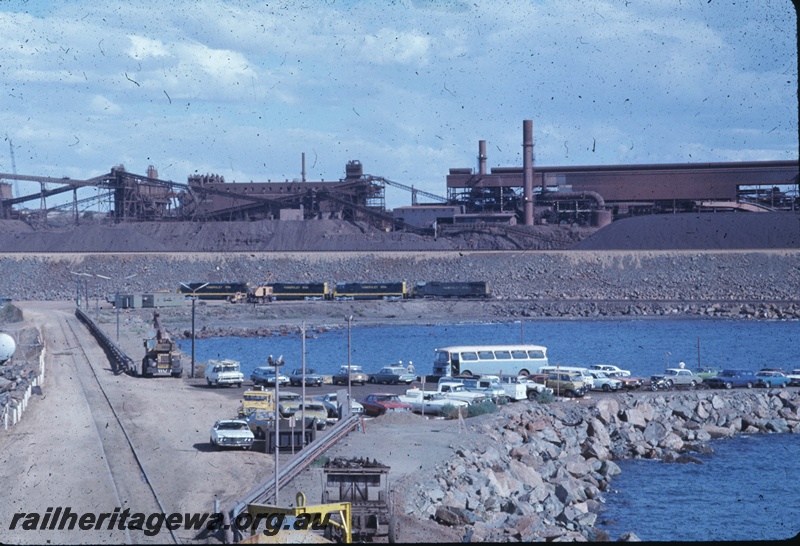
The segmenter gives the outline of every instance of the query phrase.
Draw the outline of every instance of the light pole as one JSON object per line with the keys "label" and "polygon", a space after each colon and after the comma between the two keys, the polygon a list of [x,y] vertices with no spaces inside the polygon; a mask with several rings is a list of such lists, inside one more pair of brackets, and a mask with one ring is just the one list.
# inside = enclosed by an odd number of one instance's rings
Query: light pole
{"label": "light pole", "polygon": [[210,283],[205,283],[193,289],[185,283],[179,283],[191,292],[192,310],[191,321],[192,325],[191,350],[191,378],[194,378],[195,372],[195,304],[197,297],[196,292],[209,284]]}
{"label": "light pole", "polygon": [[[95,276],[106,280],[116,280],[115,300],[116,322],[116,341],[119,342],[120,319],[119,310],[120,305],[119,296],[119,288],[118,279],[99,274],[95,274]],[[136,272],[123,278],[123,280],[127,280],[136,276]]]}
{"label": "light pole", "polygon": [[[301,328],[302,338],[301,347],[302,365],[301,380],[302,384],[301,389],[301,397],[303,401],[301,408],[301,424],[302,435],[301,446],[305,446],[305,431],[306,423],[305,419],[306,399],[306,347],[306,332],[305,321],[303,321]],[[292,431],[292,442],[294,438],[294,434]]]}
{"label": "light pole", "polygon": [[280,419],[279,406],[279,367],[285,365],[282,356],[274,360],[271,354],[267,360],[267,364],[274,366],[275,394],[275,414],[274,419],[275,423],[274,436],[275,459],[274,463],[275,473],[274,485],[275,489],[275,506],[279,506],[279,430]]}
{"label": "light pole", "polygon": [[[86,310],[88,311],[89,304],[88,293],[88,280],[84,278],[84,299]],[[76,301],[77,307],[81,308],[81,299],[80,295],[81,291],[80,282],[80,278],[76,278],[77,288],[77,296]],[[92,275],[87,273],[70,271],[73,274],[79,277],[81,276],[86,277],[92,277]]]}
{"label": "light pole", "polygon": [[342,410],[342,415],[346,415],[350,413],[352,406],[352,394],[351,371],[351,323],[353,318],[352,314],[346,317],[348,329],[347,342],[347,352],[348,374],[348,398],[347,403],[348,405],[347,410]]}

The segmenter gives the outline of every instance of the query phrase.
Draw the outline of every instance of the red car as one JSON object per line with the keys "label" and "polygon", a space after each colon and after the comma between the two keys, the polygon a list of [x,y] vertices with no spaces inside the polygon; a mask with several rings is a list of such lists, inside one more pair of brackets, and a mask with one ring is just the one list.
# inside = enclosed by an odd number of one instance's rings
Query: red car
{"label": "red car", "polygon": [[389,412],[411,412],[411,405],[400,400],[398,395],[387,393],[374,393],[368,395],[360,401],[364,409],[364,414],[368,416],[379,416]]}

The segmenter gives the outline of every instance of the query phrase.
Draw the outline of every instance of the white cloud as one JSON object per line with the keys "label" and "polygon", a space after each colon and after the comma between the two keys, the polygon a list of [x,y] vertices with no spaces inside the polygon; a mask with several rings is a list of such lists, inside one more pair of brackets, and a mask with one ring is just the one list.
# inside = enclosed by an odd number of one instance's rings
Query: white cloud
{"label": "white cloud", "polygon": [[103,115],[115,115],[121,112],[121,107],[105,97],[98,95],[91,98],[91,108],[95,113]]}
{"label": "white cloud", "polygon": [[[0,92],[7,99],[0,121],[20,148],[17,160],[20,172],[53,176],[83,171],[86,178],[124,160],[133,172],[142,172],[151,163],[175,180],[183,180],[195,168],[249,181],[298,177],[300,152],[315,157],[314,177],[333,179],[343,176],[348,159],[361,159],[369,172],[442,194],[448,167],[476,166],[477,140],[487,139],[490,167],[521,164],[521,120],[534,119],[537,162],[544,165],[611,164],[624,162],[701,161],[760,158],[774,150],[775,158],[797,157],[797,82],[796,19],[789,3],[775,2],[731,6],[718,2],[536,1],[403,1],[394,3],[348,0],[327,3],[280,0],[263,4],[236,0],[126,2],[105,0],[92,4],[9,1],[0,3]],[[109,127],[125,128],[123,139]]]}
{"label": "white cloud", "polygon": [[376,34],[364,36],[361,48],[361,57],[367,61],[382,64],[412,64],[423,65],[427,63],[427,58],[431,43],[431,39],[418,32],[405,32],[382,28]]}
{"label": "white cloud", "polygon": [[144,60],[150,58],[154,58],[165,57],[169,55],[166,47],[160,40],[134,35],[129,35],[130,46],[126,52],[130,57],[139,60]]}

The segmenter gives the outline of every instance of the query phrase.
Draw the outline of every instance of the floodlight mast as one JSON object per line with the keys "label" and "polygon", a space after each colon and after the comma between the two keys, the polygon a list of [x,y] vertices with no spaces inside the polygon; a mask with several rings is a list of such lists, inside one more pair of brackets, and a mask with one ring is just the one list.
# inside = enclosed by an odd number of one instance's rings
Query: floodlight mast
{"label": "floodlight mast", "polygon": [[[83,287],[84,289],[84,302],[87,313],[89,309],[88,284],[88,280],[84,279]],[[76,298],[76,306],[80,308],[81,306],[81,293],[80,278],[76,278],[76,287],[77,291]],[[70,271],[70,273],[75,275],[79,277],[81,276],[86,277],[92,277],[90,273]]]}
{"label": "floodlight mast", "polygon": [[[115,299],[114,305],[116,312],[116,341],[119,342],[120,319],[119,312],[119,286],[116,282]],[[94,276],[107,280],[115,280],[115,278],[95,273]],[[136,276],[138,274],[134,273],[124,277],[123,280],[127,280]]]}
{"label": "floodlight mast", "polygon": [[191,292],[191,296],[189,296],[192,302],[192,312],[191,319],[192,327],[191,350],[191,378],[194,378],[195,372],[195,304],[197,297],[197,291],[207,286],[210,283],[205,283],[195,288],[193,288],[185,283],[181,282],[180,284],[186,288]]}

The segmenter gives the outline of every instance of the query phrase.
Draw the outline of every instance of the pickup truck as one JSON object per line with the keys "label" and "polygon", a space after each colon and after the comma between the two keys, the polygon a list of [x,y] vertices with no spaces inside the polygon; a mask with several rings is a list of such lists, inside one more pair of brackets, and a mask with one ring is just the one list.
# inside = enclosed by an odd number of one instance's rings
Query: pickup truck
{"label": "pickup truck", "polygon": [[226,359],[224,360],[209,360],[206,365],[205,370],[205,377],[209,386],[234,385],[241,388],[244,377],[240,369],[240,363],[237,361]]}
{"label": "pickup truck", "polygon": [[508,402],[509,398],[504,387],[500,383],[499,377],[495,376],[483,376],[479,378],[465,378],[461,380],[468,391],[483,393],[489,399],[496,403],[502,404]]}
{"label": "pickup truck", "polygon": [[482,393],[469,391],[465,387],[459,380],[451,380],[445,381],[440,381],[437,387],[437,391],[432,391],[439,393],[452,400],[461,400],[471,405],[483,402],[488,400],[487,396]]}
{"label": "pickup truck", "polygon": [[524,376],[501,376],[499,380],[509,398],[514,401],[526,400],[535,400],[541,394],[552,394],[552,390],[544,385],[533,381]]}
{"label": "pickup truck", "polygon": [[428,415],[441,415],[443,407],[448,406],[455,408],[466,408],[470,404],[463,400],[448,398],[442,393],[431,391],[424,391],[418,388],[407,389],[405,394],[398,396],[402,401],[410,404],[413,412]]}

